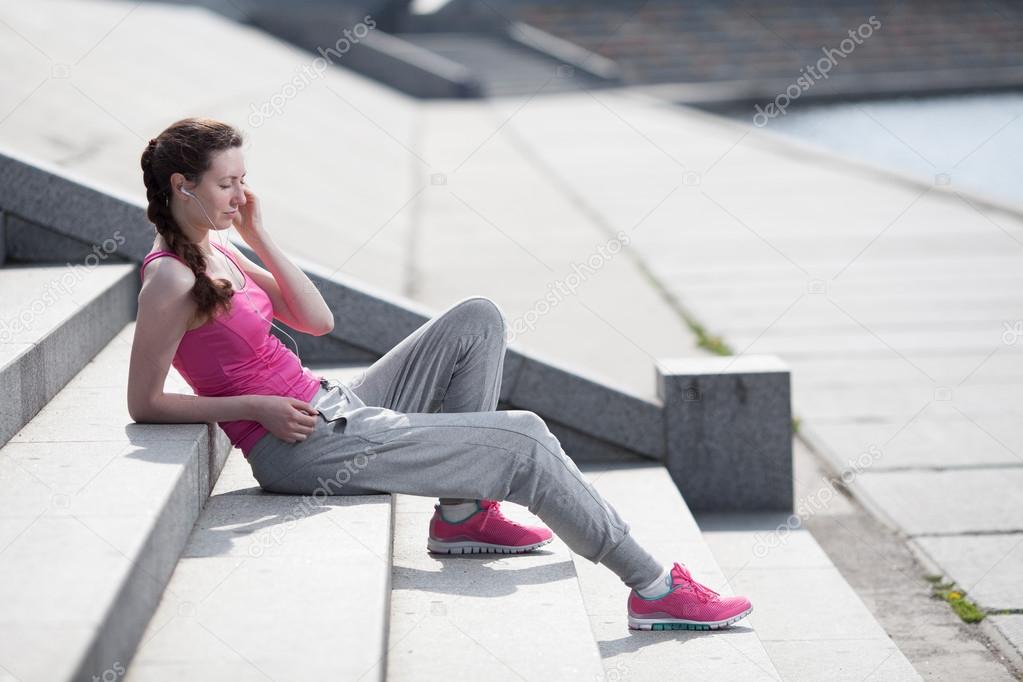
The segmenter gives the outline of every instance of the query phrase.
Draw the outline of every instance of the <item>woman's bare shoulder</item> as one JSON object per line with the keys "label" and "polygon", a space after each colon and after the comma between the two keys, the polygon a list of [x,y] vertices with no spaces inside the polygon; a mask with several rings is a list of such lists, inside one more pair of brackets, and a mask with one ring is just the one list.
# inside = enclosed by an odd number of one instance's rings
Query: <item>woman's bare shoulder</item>
{"label": "woman's bare shoulder", "polygon": [[144,270],[141,293],[145,294],[165,296],[181,296],[190,292],[195,282],[195,275],[185,263],[170,255],[150,259]]}

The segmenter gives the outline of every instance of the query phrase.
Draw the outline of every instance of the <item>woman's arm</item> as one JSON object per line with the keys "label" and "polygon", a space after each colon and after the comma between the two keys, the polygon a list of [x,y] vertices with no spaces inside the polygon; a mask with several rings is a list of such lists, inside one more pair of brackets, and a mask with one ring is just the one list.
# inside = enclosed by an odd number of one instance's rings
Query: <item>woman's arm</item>
{"label": "woman's arm", "polygon": [[255,418],[253,396],[207,397],[163,392],[165,381],[178,345],[196,311],[196,305],[189,294],[194,282],[194,275],[182,264],[170,258],[161,258],[150,261],[145,272],[146,277],[138,297],[138,311],[131,353],[128,384],[128,408],[130,416],[137,422],[166,423],[197,423]]}
{"label": "woman's arm", "polygon": [[247,243],[270,269],[265,269],[254,262],[232,245],[228,247],[248,274],[267,294],[273,305],[274,317],[281,320],[290,327],[304,333],[319,336],[329,333],[334,327],[333,314],[318,290],[301,269],[294,265],[271,239],[265,234]]}
{"label": "woman's arm", "polygon": [[274,316],[296,330],[318,336],[329,333],[334,327],[333,314],[320,293],[302,270],[293,264],[273,241],[263,226],[259,200],[249,186],[245,186],[246,204],[240,208],[234,220],[235,227],[241,237],[266,265],[269,270],[262,268],[246,257],[236,248],[230,247],[247,272],[267,294],[274,306]]}

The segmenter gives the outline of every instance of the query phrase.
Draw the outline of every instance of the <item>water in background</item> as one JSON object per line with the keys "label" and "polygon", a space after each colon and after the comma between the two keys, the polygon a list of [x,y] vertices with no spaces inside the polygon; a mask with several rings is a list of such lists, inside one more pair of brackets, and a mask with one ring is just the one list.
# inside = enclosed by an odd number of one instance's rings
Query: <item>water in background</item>
{"label": "water in background", "polygon": [[[847,156],[917,175],[928,181],[944,184],[947,179],[953,189],[958,187],[1023,207],[1023,91],[996,94],[880,100],[801,106],[795,105],[786,115],[767,120],[765,128],[825,147]],[[723,112],[726,116],[753,124],[754,108]]]}

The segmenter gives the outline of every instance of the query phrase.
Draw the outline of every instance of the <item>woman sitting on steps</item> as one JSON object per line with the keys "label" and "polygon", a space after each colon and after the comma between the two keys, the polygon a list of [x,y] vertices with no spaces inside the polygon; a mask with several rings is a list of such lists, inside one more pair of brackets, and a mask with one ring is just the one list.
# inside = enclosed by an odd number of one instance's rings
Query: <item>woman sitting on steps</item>
{"label": "woman sitting on steps", "polygon": [[[487,297],[467,297],[426,322],[348,384],[316,375],[270,331],[274,318],[308,334],[324,335],[333,329],[333,315],[316,288],[271,239],[263,225],[258,198],[246,184],[241,132],[227,124],[202,117],[179,120],[150,141],[141,158],[150,219],[157,231],[152,252],[144,259],[127,395],[130,414],[138,422],[218,423],[246,458],[259,485],[269,492],[292,494],[359,494],[392,493],[440,497],[428,530],[427,549],[444,554],[529,552],[552,541],[551,530],[514,523],[501,513],[499,500],[526,505],[576,553],[610,568],[631,590],[626,604],[629,627],[636,629],[711,629],[729,626],[753,609],[745,596],[723,597],[695,580],[682,563],[663,566],[632,538],[629,526],[587,480],[539,416],[526,410],[497,411],[506,345],[506,321],[501,310]],[[269,269],[261,268],[231,246],[210,239],[233,226]],[[191,396],[162,392],[170,365],[175,366],[197,395]]]}

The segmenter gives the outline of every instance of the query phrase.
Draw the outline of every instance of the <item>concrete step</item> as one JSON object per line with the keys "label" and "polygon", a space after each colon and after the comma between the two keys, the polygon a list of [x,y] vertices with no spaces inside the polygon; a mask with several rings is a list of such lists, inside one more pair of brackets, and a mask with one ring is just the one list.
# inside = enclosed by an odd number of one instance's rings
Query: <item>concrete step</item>
{"label": "concrete step", "polygon": [[0,268],[0,372],[0,393],[4,398],[0,412],[0,446],[19,430],[135,316],[138,287],[137,267],[133,265],[112,264],[89,267],[83,265],[9,266]]}
{"label": "concrete step", "polygon": [[755,609],[748,618],[781,678],[787,680],[920,680],[919,675],[807,530],[783,514],[701,514],[697,516],[705,540],[735,591],[749,596]]}
{"label": "concrete step", "polygon": [[[390,588],[393,502],[391,495],[349,496],[302,496],[269,494],[260,490],[242,453],[234,449],[208,503],[199,518],[128,671],[127,680],[195,679],[238,680],[380,679],[378,667],[385,659]],[[316,375],[350,382],[365,366],[314,368]]]}
{"label": "concrete step", "polygon": [[[478,555],[443,557],[427,552],[428,523],[437,499],[396,494],[388,653],[365,679],[386,675],[386,680],[447,680],[472,670],[485,670],[487,679],[602,679],[600,660],[590,634],[567,547],[558,539],[533,554],[512,556]],[[362,366],[315,368],[316,374],[349,383],[366,369]],[[510,518],[526,523],[541,523],[526,508],[506,502],[501,507]],[[543,628],[497,626],[497,622],[524,624],[536,620]]]}
{"label": "concrete step", "polygon": [[[581,591],[608,678],[645,680],[676,679],[682,674],[688,679],[730,679],[751,680],[782,679],[754,629],[751,618],[761,606],[753,599],[754,613],[729,628],[715,631],[633,631],[628,629],[626,603],[630,591],[616,575],[603,566],[573,554]],[[677,561],[685,563],[695,578],[723,594],[733,593],[689,510],[665,468],[655,464],[645,466],[602,464],[583,464],[580,468],[598,491],[615,507],[629,524],[634,537],[656,557],[667,564]]]}
{"label": "concrete step", "polygon": [[[427,550],[428,525],[437,499],[397,494],[391,618],[387,678],[388,682],[484,678],[490,680],[604,680],[602,664],[590,630],[570,552],[560,538],[531,553],[516,555],[431,555]],[[542,522],[524,507],[505,501],[501,509],[512,520],[541,526]]]}
{"label": "concrete step", "polygon": [[[787,514],[700,514],[698,526],[664,468],[656,466],[643,467],[586,465],[582,468],[598,490],[624,515],[637,539],[661,560],[686,562],[696,578],[723,594],[744,594],[751,599],[755,611],[730,629],[712,632],[625,633],[625,589],[610,572],[575,555],[575,561],[594,630],[607,670],[647,680],[671,675],[673,670],[687,670],[697,679],[726,676],[732,679],[816,680],[918,680],[918,674],[808,532],[790,524]],[[634,637],[649,637],[643,644]]]}
{"label": "concrete step", "polygon": [[[221,430],[206,424],[134,424],[126,410],[126,378],[134,324],[129,324],[0,450],[0,642],[0,670],[21,681],[107,678],[122,674],[156,605],[231,445]],[[165,390],[188,393],[187,385],[171,367]],[[66,339],[59,348],[66,353],[79,353]]]}
{"label": "concrete step", "polygon": [[385,657],[390,577],[392,499],[390,495],[331,496],[272,495],[259,489],[241,452],[235,449],[193,531],[126,676],[125,680],[313,680],[317,679],[362,680],[381,679],[377,666]]}

